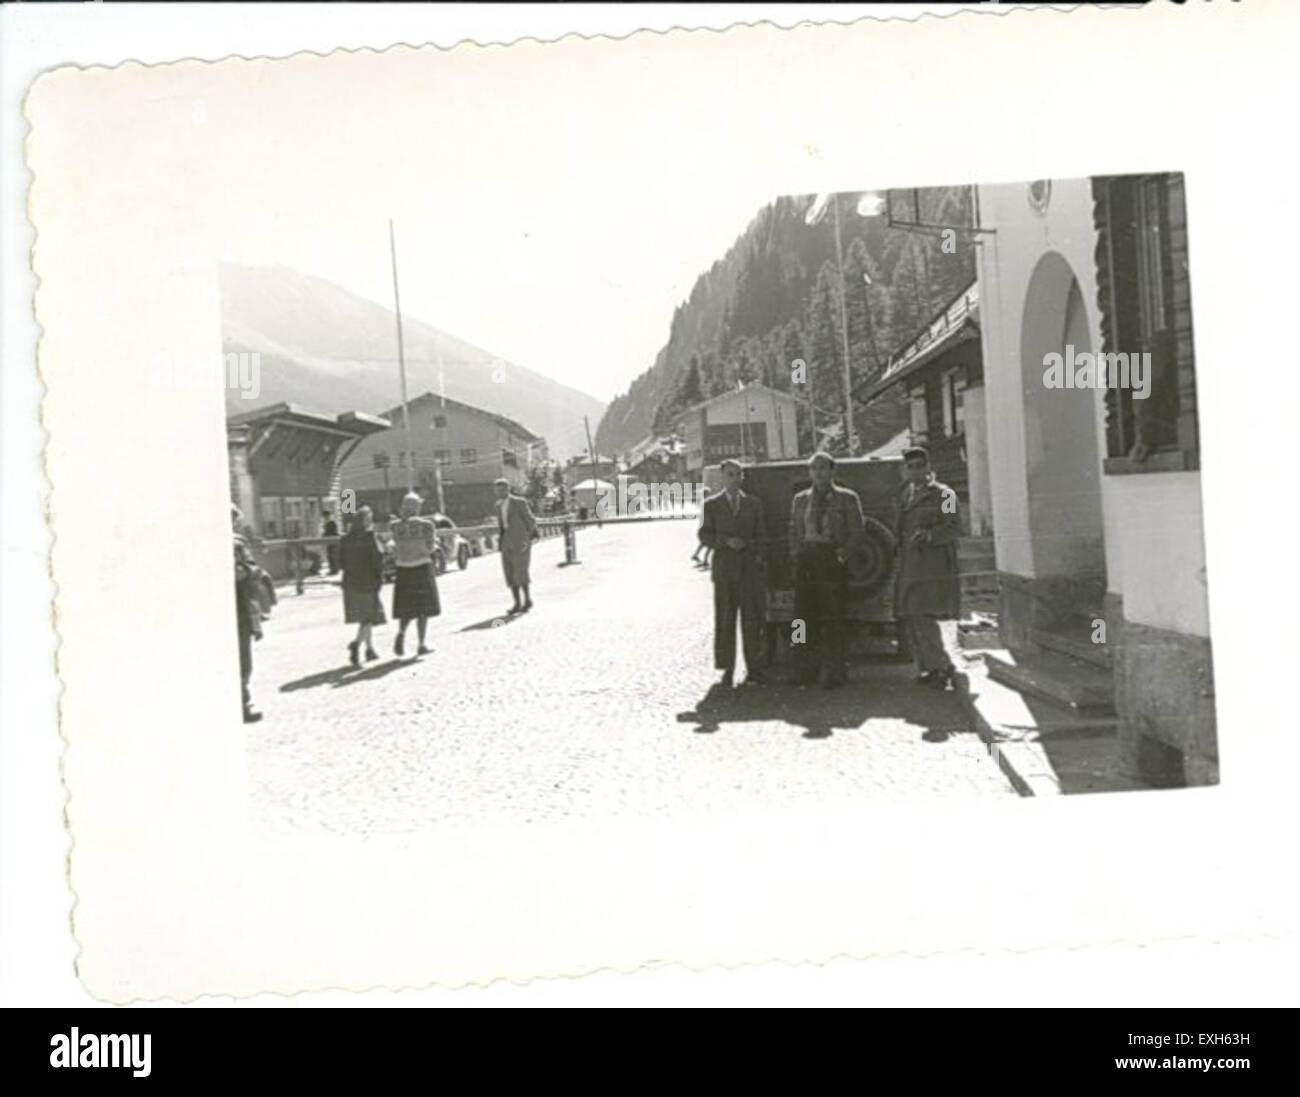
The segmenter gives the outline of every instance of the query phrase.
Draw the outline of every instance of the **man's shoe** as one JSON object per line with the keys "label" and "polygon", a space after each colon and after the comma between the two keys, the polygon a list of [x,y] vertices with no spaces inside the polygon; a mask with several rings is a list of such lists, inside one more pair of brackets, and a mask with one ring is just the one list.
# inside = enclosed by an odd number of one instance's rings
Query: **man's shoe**
{"label": "man's shoe", "polygon": [[432,652],[432,648],[423,643],[418,646],[418,654],[423,655],[429,654]]}
{"label": "man's shoe", "polygon": [[525,602],[520,611],[521,612],[525,612],[529,611],[533,608],[533,604],[530,598]]}
{"label": "man's shoe", "polygon": [[506,611],[506,616],[513,616],[523,611],[523,607],[517,603]]}
{"label": "man's shoe", "polygon": [[400,657],[404,655],[404,636],[399,633],[395,639],[394,646],[394,653]]}
{"label": "man's shoe", "polygon": [[247,724],[255,723],[261,720],[263,716],[261,712],[250,708],[246,708],[243,713],[243,722]]}
{"label": "man's shoe", "polygon": [[767,684],[767,679],[760,671],[748,671],[743,684],[750,685],[763,685]]}
{"label": "man's shoe", "polygon": [[725,670],[719,684],[728,688],[732,687],[734,683],[734,674],[732,670]]}

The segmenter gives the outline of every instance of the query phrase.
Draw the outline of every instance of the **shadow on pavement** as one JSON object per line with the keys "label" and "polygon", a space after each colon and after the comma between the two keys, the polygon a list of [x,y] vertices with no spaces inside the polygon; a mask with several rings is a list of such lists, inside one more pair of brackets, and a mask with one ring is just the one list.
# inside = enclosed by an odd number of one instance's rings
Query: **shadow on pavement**
{"label": "shadow on pavement", "polygon": [[337,688],[384,677],[388,674],[413,664],[419,660],[417,656],[402,658],[395,658],[358,670],[346,665],[319,672],[285,683],[279,687],[279,692],[288,692],[328,685]]}
{"label": "shadow on pavement", "polygon": [[898,720],[924,728],[919,738],[928,743],[943,743],[957,733],[975,734],[967,722],[959,697],[955,691],[941,691],[913,683],[910,668],[874,662],[858,669],[851,681],[834,690],[816,686],[803,687],[769,676],[769,685],[726,688],[715,682],[693,709],[676,714],[677,723],[693,724],[696,734],[714,734],[725,726],[753,722],[779,721],[804,729],[802,738],[813,740],[829,739],[837,731],[859,730],[870,720]]}
{"label": "shadow on pavement", "polygon": [[503,613],[463,627],[457,631],[462,632],[476,631],[502,627],[522,618],[525,614],[519,613],[510,615]]}

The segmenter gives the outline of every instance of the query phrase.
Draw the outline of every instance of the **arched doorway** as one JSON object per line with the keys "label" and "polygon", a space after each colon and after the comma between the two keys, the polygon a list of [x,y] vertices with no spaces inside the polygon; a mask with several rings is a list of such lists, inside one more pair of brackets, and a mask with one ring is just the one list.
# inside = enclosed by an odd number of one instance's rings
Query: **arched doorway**
{"label": "arched doorway", "polygon": [[1029,528],[1033,565],[1036,578],[1078,581],[1099,598],[1105,587],[1105,558],[1097,425],[1102,394],[1094,387],[1049,387],[1045,380],[1045,356],[1059,353],[1073,378],[1071,363],[1077,355],[1093,352],[1086,307],[1078,281],[1066,260],[1057,252],[1048,252],[1037,262],[1027,290],[1022,314],[1021,369],[1025,415],[1026,466]]}

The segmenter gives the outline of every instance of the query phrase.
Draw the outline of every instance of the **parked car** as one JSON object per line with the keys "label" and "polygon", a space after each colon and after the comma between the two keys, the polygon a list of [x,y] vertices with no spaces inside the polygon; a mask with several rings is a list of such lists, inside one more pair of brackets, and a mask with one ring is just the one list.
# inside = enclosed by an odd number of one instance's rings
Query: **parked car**
{"label": "parked car", "polygon": [[[447,569],[449,561],[454,560],[461,571],[467,568],[472,552],[470,545],[460,533],[454,521],[445,515],[437,513],[428,516],[434,523],[437,531],[433,556],[436,574],[443,574]],[[386,529],[377,530],[383,550],[383,581],[388,582],[395,580],[396,569],[393,539]]]}
{"label": "parked car", "polygon": [[431,516],[437,529],[437,541],[434,554],[435,571],[440,575],[447,570],[448,561],[455,559],[459,570],[465,570],[472,554],[469,543],[461,535],[454,521],[445,515],[436,513]]}

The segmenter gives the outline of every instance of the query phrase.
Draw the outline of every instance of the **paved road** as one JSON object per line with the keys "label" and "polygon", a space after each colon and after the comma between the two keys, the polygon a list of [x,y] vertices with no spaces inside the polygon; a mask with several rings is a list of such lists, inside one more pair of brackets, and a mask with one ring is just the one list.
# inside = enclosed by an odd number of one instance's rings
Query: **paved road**
{"label": "paved road", "polygon": [[580,531],[578,566],[560,567],[562,541],[544,540],[533,550],[534,611],[506,620],[508,601],[496,555],[479,558],[439,579],[444,615],[431,622],[432,655],[399,659],[392,655],[393,624],[379,630],[381,660],[354,671],[347,666],[341,596],[336,586],[321,583],[299,597],[287,588],[255,649],[254,698],[266,717],[247,729],[254,811],[262,826],[276,833],[307,829],[343,833],[402,832],[441,822],[480,823],[680,814],[936,796],[1006,796],[1015,795],[965,721],[957,699],[912,685],[910,667],[883,661],[855,667],[851,684],[837,692],[777,685],[721,691],[711,664],[711,594],[709,576],[690,565],[696,523],[663,520]]}

